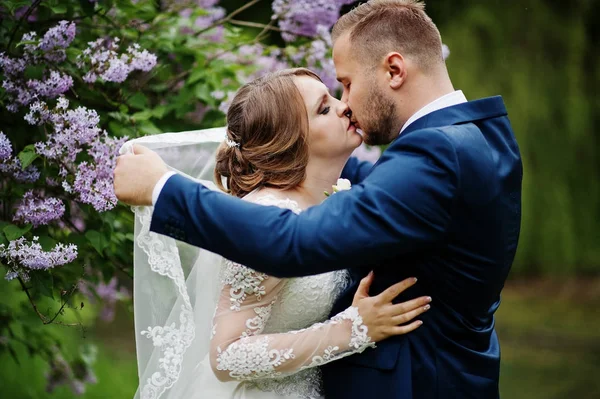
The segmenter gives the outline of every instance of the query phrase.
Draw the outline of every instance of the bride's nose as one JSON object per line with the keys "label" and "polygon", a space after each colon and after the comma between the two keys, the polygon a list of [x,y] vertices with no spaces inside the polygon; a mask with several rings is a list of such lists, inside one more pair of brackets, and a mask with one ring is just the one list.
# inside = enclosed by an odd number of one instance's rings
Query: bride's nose
{"label": "bride's nose", "polygon": [[348,116],[346,117],[351,118],[352,113],[349,107],[345,102],[339,101],[336,107],[336,112],[338,116],[338,117],[342,118],[344,116]]}

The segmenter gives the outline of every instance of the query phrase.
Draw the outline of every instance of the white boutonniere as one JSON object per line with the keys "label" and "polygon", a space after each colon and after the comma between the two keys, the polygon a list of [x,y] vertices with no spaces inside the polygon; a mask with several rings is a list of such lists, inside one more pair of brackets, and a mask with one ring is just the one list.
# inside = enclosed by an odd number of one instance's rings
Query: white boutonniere
{"label": "white boutonniere", "polygon": [[[333,192],[334,193],[341,191],[351,190],[351,182],[347,179],[343,179],[341,178],[337,180],[337,184],[332,186]],[[324,193],[328,198],[331,194],[326,191]]]}

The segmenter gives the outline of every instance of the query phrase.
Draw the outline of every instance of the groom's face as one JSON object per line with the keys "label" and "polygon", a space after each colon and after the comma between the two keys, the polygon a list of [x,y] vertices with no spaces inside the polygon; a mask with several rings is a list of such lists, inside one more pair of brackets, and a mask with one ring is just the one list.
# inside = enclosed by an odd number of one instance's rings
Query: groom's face
{"label": "groom's face", "polygon": [[364,134],[363,138],[365,143],[371,145],[389,144],[397,134],[396,127],[398,119],[395,103],[389,96],[382,87],[385,83],[385,79],[379,79],[378,73],[382,72],[371,66],[371,60],[358,60],[350,42],[349,33],[345,33],[335,41],[333,49],[333,57],[336,69],[337,78],[343,85],[342,101],[347,103],[352,112],[352,119]]}

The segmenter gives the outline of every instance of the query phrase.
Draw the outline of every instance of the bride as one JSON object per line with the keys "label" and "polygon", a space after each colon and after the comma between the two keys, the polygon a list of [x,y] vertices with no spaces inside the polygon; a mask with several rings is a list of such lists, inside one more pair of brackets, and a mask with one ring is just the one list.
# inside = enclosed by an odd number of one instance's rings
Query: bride
{"label": "bride", "polygon": [[[334,302],[347,285],[349,277],[345,270],[301,278],[283,279],[261,273],[208,252],[150,232],[152,207],[136,207],[134,303],[139,376],[141,381],[135,398],[286,399],[322,398],[319,366],[365,350],[388,337],[407,333],[419,327],[421,322],[412,320],[429,308],[429,298],[423,297],[401,304],[392,304],[392,299],[417,281],[411,278],[400,282],[373,298],[368,295],[372,274],[362,280],[351,307],[329,318]],[[245,85],[239,90],[227,113],[228,128],[144,137],[128,142],[121,152],[132,148],[132,143],[142,144],[159,153],[168,166],[213,188],[255,203],[289,209],[297,213],[326,199],[353,150],[361,144],[362,139],[351,122],[348,107],[330,95],[318,76],[307,69],[298,68],[273,73]],[[247,236],[248,241],[259,241],[261,237]],[[212,172],[217,186],[208,180]]]}

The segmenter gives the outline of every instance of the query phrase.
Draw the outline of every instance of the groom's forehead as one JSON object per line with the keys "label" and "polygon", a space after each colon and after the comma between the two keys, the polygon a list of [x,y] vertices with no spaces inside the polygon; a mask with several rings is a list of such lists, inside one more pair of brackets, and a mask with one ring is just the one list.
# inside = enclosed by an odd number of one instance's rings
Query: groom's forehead
{"label": "groom's forehead", "polygon": [[342,77],[340,75],[346,74],[352,60],[351,44],[349,38],[349,34],[344,34],[339,37],[333,44],[333,59],[337,74],[338,74],[338,79]]}

